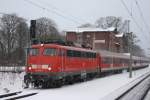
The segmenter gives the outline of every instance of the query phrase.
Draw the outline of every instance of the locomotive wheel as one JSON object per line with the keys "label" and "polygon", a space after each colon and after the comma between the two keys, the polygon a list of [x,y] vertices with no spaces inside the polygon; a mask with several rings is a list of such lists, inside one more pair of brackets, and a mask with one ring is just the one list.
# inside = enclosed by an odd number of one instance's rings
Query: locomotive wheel
{"label": "locomotive wheel", "polygon": [[61,87],[63,85],[63,81],[62,80],[58,80],[56,85],[58,86],[56,87]]}
{"label": "locomotive wheel", "polygon": [[75,75],[74,78],[74,82],[80,82],[81,78],[80,75]]}
{"label": "locomotive wheel", "polygon": [[47,88],[45,86],[45,82],[39,81],[37,81],[34,83],[34,87],[41,88]]}
{"label": "locomotive wheel", "polygon": [[65,82],[66,84],[70,84],[70,85],[74,83],[74,79],[73,76],[68,76],[65,78]]}
{"label": "locomotive wheel", "polygon": [[44,88],[44,89],[49,87],[49,86],[48,82],[43,82],[42,84],[42,88]]}
{"label": "locomotive wheel", "polygon": [[51,81],[49,86],[52,88],[58,88],[62,86],[63,84],[62,80],[53,80],[55,81]]}

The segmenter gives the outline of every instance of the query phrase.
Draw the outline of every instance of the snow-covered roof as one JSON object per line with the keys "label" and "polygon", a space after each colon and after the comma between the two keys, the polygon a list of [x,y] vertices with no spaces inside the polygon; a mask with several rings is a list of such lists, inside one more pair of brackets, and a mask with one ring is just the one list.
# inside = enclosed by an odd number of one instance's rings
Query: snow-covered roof
{"label": "snow-covered roof", "polygon": [[101,32],[114,31],[115,29],[115,27],[111,27],[111,28],[104,29],[100,28],[80,28],[68,29],[64,31],[66,32],[75,32],[79,33],[84,32]]}
{"label": "snow-covered roof", "polygon": [[119,33],[114,36],[118,37],[123,37],[124,33]]}

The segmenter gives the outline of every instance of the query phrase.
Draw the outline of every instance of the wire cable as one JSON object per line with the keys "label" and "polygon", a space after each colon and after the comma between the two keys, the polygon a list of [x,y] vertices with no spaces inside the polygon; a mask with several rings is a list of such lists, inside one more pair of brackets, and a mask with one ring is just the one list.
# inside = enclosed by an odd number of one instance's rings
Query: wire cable
{"label": "wire cable", "polygon": [[[130,16],[136,25],[140,30],[140,31],[144,33],[143,29],[141,27],[133,16],[132,11],[131,13],[125,2],[123,1],[125,0],[121,0],[121,2]],[[144,35],[145,38],[149,41],[148,37]]]}
{"label": "wire cable", "polygon": [[54,13],[56,15],[61,17],[65,19],[73,22],[78,24],[82,24],[81,23],[75,20],[69,18],[53,10],[51,10],[48,8],[41,6],[41,5],[30,0],[23,0],[28,3],[41,9],[49,12],[50,13]]}
{"label": "wire cable", "polygon": [[[124,1],[125,0],[121,0],[121,2],[125,8],[129,15],[133,20],[136,25],[140,30],[140,31],[144,33],[143,29],[141,28],[139,24],[138,24],[133,16],[132,12],[130,12],[130,11]],[[144,34],[143,35],[147,42],[150,42],[149,38]]]}
{"label": "wire cable", "polygon": [[139,29],[142,31],[142,29],[133,16],[132,11],[131,13],[127,6],[123,0],[121,0],[122,3],[130,16]]}
{"label": "wire cable", "polygon": [[141,8],[137,0],[134,0],[136,5],[137,5],[138,10],[140,14],[141,18],[142,19],[145,26],[149,33],[150,35],[150,32],[149,27],[146,21]]}
{"label": "wire cable", "polygon": [[72,15],[72,14],[62,10],[63,9],[60,9],[53,5],[47,2],[45,2],[37,0],[38,2],[43,4],[48,7],[59,12],[64,14],[65,12],[66,16],[69,16],[73,18],[73,20],[80,20],[85,23],[86,23],[88,22],[82,19]]}

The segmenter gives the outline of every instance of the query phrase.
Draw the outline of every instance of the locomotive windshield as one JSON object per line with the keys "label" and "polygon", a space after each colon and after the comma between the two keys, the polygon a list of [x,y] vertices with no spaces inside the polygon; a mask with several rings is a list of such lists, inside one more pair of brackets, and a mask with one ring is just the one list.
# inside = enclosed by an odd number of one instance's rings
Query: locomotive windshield
{"label": "locomotive windshield", "polygon": [[39,49],[37,48],[31,48],[29,53],[31,56],[35,56],[39,55]]}
{"label": "locomotive windshield", "polygon": [[56,56],[57,52],[58,51],[54,48],[45,48],[43,54],[44,55],[52,56]]}

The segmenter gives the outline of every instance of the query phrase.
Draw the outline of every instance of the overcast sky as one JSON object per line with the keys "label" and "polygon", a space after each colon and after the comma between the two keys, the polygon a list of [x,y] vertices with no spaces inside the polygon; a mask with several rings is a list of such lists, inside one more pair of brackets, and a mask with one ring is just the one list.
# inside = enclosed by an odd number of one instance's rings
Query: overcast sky
{"label": "overcast sky", "polygon": [[[15,13],[20,16],[25,18],[29,21],[29,20],[34,19],[41,17],[46,17],[50,18],[55,21],[58,26],[59,30],[69,29],[70,28],[74,28],[82,24],[87,22],[91,23],[95,23],[95,22],[99,17],[112,16],[122,17],[124,21],[125,20],[128,19],[131,21],[130,26],[130,31],[132,31],[137,34],[139,38],[141,41],[139,44],[145,49],[150,47],[149,42],[150,44],[150,28],[145,27],[145,26],[141,17],[137,6],[135,0],[124,0],[128,8],[132,14],[135,19],[138,23],[142,29],[142,30],[138,27],[136,25],[129,15],[125,8],[121,2],[121,0],[0,0],[0,12],[9,13]],[[150,27],[150,12],[149,14],[150,6],[150,0],[137,0],[139,5],[140,5],[143,15],[149,27]],[[37,4],[37,5],[32,4],[31,2],[27,2],[27,1],[31,1]]]}

